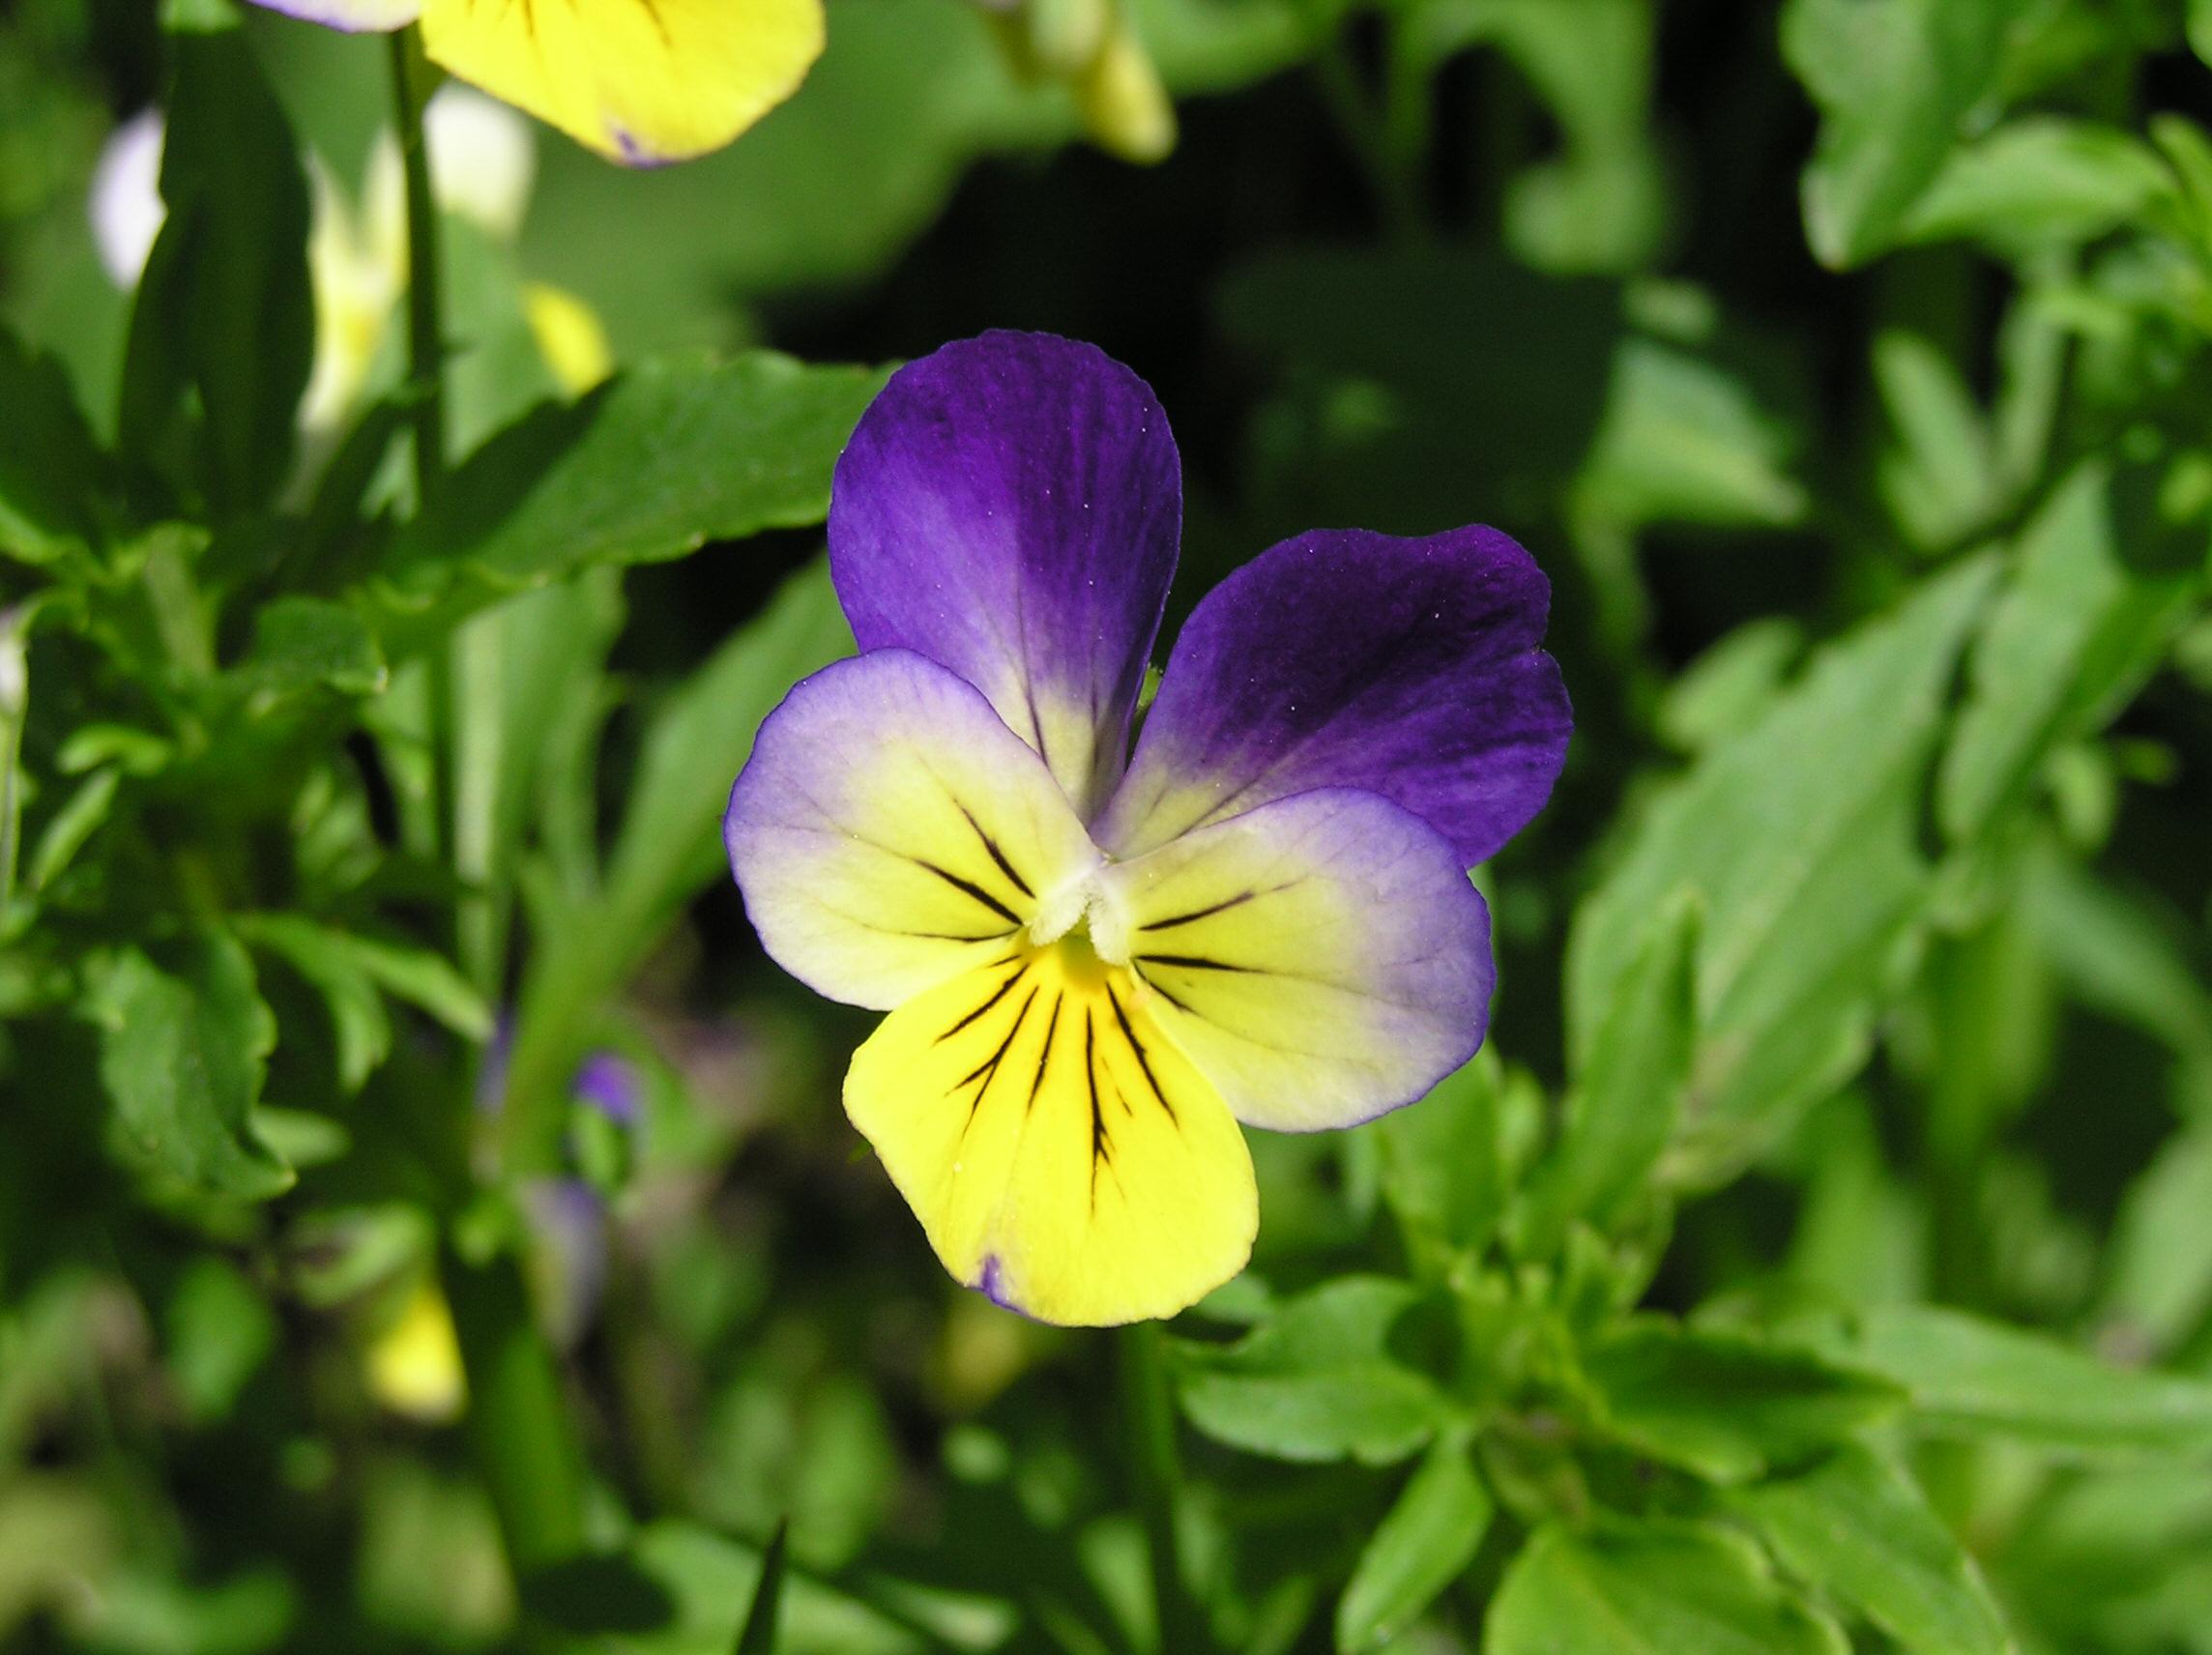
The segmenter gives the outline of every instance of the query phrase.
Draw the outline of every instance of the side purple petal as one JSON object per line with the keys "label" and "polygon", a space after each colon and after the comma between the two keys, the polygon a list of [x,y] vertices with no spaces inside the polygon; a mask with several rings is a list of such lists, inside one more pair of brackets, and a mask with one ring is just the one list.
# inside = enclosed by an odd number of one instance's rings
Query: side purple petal
{"label": "side purple petal", "polygon": [[1092,814],[1121,775],[1129,724],[1177,561],[1181,508],[1179,459],[1164,414],[1144,381],[1092,346],[1049,335],[997,332],[947,346],[898,370],[862,418],[835,471],[829,527],[832,578],[861,650],[899,646],[926,656],[980,688],[1006,724],[1041,753],[1083,817]]}
{"label": "side purple petal", "polygon": [[1528,555],[1506,535],[1472,526],[1414,540],[1359,531],[1317,531],[1274,547],[1225,581],[1200,604],[1180,633],[1126,777],[1092,831],[1097,843],[1119,857],[1142,855],[1193,828],[1310,789],[1352,786],[1381,794],[1429,821],[1469,867],[1491,857],[1543,806],[1563,763],[1572,715],[1557,664],[1539,647],[1549,608],[1549,583]]}

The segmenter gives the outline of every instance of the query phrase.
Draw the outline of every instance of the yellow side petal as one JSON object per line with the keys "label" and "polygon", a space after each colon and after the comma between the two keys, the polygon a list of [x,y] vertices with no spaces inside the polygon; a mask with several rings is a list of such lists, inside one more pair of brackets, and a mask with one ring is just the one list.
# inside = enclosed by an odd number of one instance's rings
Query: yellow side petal
{"label": "yellow side petal", "polygon": [[720,148],[796,90],[823,47],[824,22],[820,0],[428,0],[421,21],[427,54],[451,73],[552,124],[610,159],[645,166],[685,159]]}
{"label": "yellow side petal", "polygon": [[856,1055],[845,1087],[846,1109],[921,1221],[938,1256],[956,1277],[1008,1307],[1051,1323],[1098,1326],[1174,1315],[1237,1273],[1247,1260],[1257,1226],[1257,1187],[1242,1135],[1218,1094],[1162,1035],[1137,999],[1126,972],[1102,966],[1080,941],[1019,948],[898,1008]]}

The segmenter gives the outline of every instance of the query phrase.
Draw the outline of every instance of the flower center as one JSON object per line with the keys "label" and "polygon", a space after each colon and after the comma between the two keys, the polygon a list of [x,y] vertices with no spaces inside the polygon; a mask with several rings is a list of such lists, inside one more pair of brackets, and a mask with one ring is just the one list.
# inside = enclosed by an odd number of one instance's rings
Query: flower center
{"label": "flower center", "polygon": [[1129,957],[1129,923],[1121,905],[1095,873],[1090,873],[1048,893],[1029,928],[1031,942],[1041,948],[1056,943],[1090,953],[1108,966],[1125,966]]}

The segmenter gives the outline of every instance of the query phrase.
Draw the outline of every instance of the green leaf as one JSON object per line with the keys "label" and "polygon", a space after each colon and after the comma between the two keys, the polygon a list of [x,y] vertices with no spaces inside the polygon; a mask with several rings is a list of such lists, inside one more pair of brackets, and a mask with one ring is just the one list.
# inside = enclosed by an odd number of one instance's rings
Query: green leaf
{"label": "green leaf", "polygon": [[173,36],[176,70],[163,150],[161,191],[167,214],[139,287],[131,320],[122,412],[125,448],[167,457],[223,516],[247,511],[270,499],[289,473],[299,405],[312,363],[315,323],[306,258],[310,194],[288,124],[241,29]]}
{"label": "green leaf", "polygon": [[2197,1120],[2167,1140],[2147,1168],[2126,1188],[2105,1261],[2107,1281],[2099,1310],[2110,1333],[2126,1348],[2165,1352],[2201,1324],[2212,1308],[2212,1227],[2204,1218],[2212,1209],[2212,1122]]}
{"label": "green leaf", "polygon": [[293,1175],[251,1132],[249,1120],[276,1038],[276,1021],[259,996],[247,953],[228,933],[198,932],[164,951],[161,965],[134,946],[98,958],[88,970],[84,1012],[100,1029],[100,1075],[113,1107],[114,1144],[128,1161],[203,1193],[251,1201],[266,1200],[292,1186]]}
{"label": "green leaf", "polygon": [[669,697],[647,728],[624,824],[597,898],[558,916],[524,988],[509,1076],[509,1099],[545,1099],[564,1085],[582,1055],[586,1025],[602,998],[626,980],[679,911],[710,881],[727,877],[718,828],[732,781],[749,754],[758,726],[797,680],[850,651],[851,639],[824,561],[790,578],[763,614],[731,638],[686,684]]}
{"label": "green leaf", "polygon": [[2089,242],[2140,218],[2154,200],[2173,189],[2171,176],[2152,149],[2126,131],[2083,121],[2039,116],[2013,121],[1956,150],[1900,224],[1899,240],[1913,243],[1973,238],[2008,254],[2023,254],[2044,245]]}
{"label": "green leaf", "polygon": [[2150,894],[2127,892],[2062,855],[2049,852],[2031,858],[2022,885],[2022,905],[2043,954],[2076,1000],[2122,1023],[2134,1026],[2197,1064],[2212,1063],[2212,996],[2191,964],[2192,933],[2181,917],[2155,906]]}
{"label": "green leaf", "polygon": [[1805,1460],[1901,1407],[1902,1390],[1878,1379],[1831,1365],[1805,1352],[1742,1335],[1690,1329],[1654,1319],[1639,1319],[1591,1348],[1584,1356],[1584,1371],[1602,1404],[1601,1428],[1621,1442],[1652,1458],[1718,1482],[1741,1482]]}
{"label": "green leaf", "polygon": [[1406,13],[1407,41],[1398,48],[1416,60],[1425,77],[1433,75],[1444,58],[1474,44],[1494,44],[1511,58],[1554,114],[1562,139],[1559,154],[1520,171],[1507,185],[1504,230],[1515,252],[1532,266],[1552,272],[1627,272],[1647,264],[1664,229],[1665,183],[1649,122],[1654,73],[1656,10],[1649,0],[1441,0]]}
{"label": "green leaf", "polygon": [[1971,653],[1969,697],[1940,772],[1937,812],[1946,833],[1962,843],[1984,832],[2024,795],[2045,759],[2057,747],[2098,729],[2139,688],[2180,625],[2202,582],[2195,571],[2160,576],[2131,570],[2122,553],[2131,538],[2116,520],[2112,474],[2094,462],[2076,471],[2023,532],[2008,579]]}
{"label": "green leaf", "polygon": [[641,363],[577,403],[543,405],[497,435],[461,466],[431,509],[406,527],[391,550],[388,574],[406,594],[424,597],[463,571],[498,591],[556,582],[593,565],[665,561],[694,551],[710,540],[739,538],[766,529],[819,523],[827,513],[831,468],[858,420],[887,376],[876,369],[809,366],[772,353],[751,353],[721,363],[703,359]]}
{"label": "green leaf", "polygon": [[47,820],[33,848],[26,866],[26,883],[32,891],[43,891],[65,872],[76,855],[109,818],[121,780],[121,768],[113,765],[96,770],[63,801]]}
{"label": "green leaf", "polygon": [[525,419],[538,405],[561,397],[561,388],[547,365],[528,314],[524,284],[513,250],[471,219],[450,213],[441,214],[440,234],[445,281],[444,299],[451,350],[448,379],[449,440],[453,453],[473,454],[498,431]]}
{"label": "green leaf", "polygon": [[1179,1404],[1197,1428],[1223,1442],[1274,1458],[1303,1462],[1353,1459],[1372,1466],[1407,1459],[1454,1419],[1454,1409],[1433,1380],[1393,1350],[1394,1339],[1424,1301],[1419,1292],[1402,1281],[1347,1275],[1283,1305],[1266,1322],[1241,1340],[1223,1347],[1181,1341],[1174,1346]]}
{"label": "green leaf", "polygon": [[1853,1445],[1793,1478],[1727,1492],[1724,1507],[1747,1523],[1789,1571],[1877,1627],[1909,1655],[2006,1655],[2014,1646],[2000,1613],[1975,1565],[1908,1476],[1869,1448]]}
{"label": "green leaf", "polygon": [[791,578],[761,616],[734,636],[657,709],[645,731],[622,828],[607,865],[608,901],[628,915],[655,924],[725,866],[718,828],[732,782],[749,756],[757,726],[794,682],[853,651],[852,639],[823,560]]}
{"label": "green leaf", "polygon": [[191,1419],[200,1424],[229,1416],[242,1390],[276,1348],[278,1328],[267,1301],[238,1270],[218,1258],[203,1256],[192,1260],[185,1268],[163,1310],[165,1366]]}
{"label": "green leaf", "polygon": [[345,605],[311,597],[294,595],[277,598],[256,611],[253,646],[237,670],[256,690],[273,697],[289,697],[322,685],[347,695],[380,694],[388,682],[388,672],[375,636],[358,613]]}
{"label": "green leaf", "polygon": [[1691,661],[1665,690],[1657,714],[1658,730],[1674,749],[1693,755],[1749,727],[1768,708],[1805,646],[1803,627],[1790,617],[1774,616],[1738,625]]}
{"label": "green leaf", "polygon": [[7,441],[0,445],[0,554],[38,565],[94,546],[102,537],[93,503],[102,482],[103,460],[60,365],[48,358],[32,356],[11,332],[0,327],[0,408],[7,411]]}
{"label": "green leaf", "polygon": [[1718,1528],[1672,1524],[1579,1537],[1556,1526],[1540,1530],[1508,1570],[1485,1620],[1484,1655],[1848,1655],[1848,1643],[1831,1622],[1789,1597],[1773,1580],[1757,1551],[1742,1536]]}
{"label": "green leaf", "polygon": [[1486,1051],[1446,1078],[1415,1106],[1391,1112],[1374,1126],[1382,1149],[1382,1191],[1400,1220],[1448,1248],[1475,1248],[1487,1241],[1503,1208],[1509,1190],[1504,1148],[1500,1141],[1502,1120],[1501,1083],[1495,1055]]}
{"label": "green leaf", "polygon": [[332,1020],[338,1080],[345,1092],[356,1092],[390,1055],[393,1030],[380,989],[345,935],[315,924],[298,915],[241,916],[233,923],[240,936],[282,959],[321,995]]}
{"label": "green leaf", "polygon": [[[662,1593],[668,1608],[662,1624],[621,1636],[618,1644],[631,1655],[731,1655],[767,1573],[763,1551],[683,1523],[661,1522],[640,1531],[628,1553],[646,1579]],[[939,1647],[929,1637],[848,1595],[788,1569],[780,1598],[784,1646],[794,1650],[835,1650],[840,1655],[920,1655]]]}
{"label": "green leaf", "polygon": [[1809,238],[1816,255],[1832,268],[1849,269],[1894,244],[1912,207],[1942,168],[1968,114],[1987,96],[1994,77],[2011,0],[1790,0],[1782,18],[1783,53],[1823,114],[1817,151],[1803,177],[1803,204]]}
{"label": "green leaf", "polygon": [[395,998],[413,1004],[466,1039],[482,1042],[492,1035],[493,1013],[482,998],[445,957],[426,948],[374,939],[319,924],[295,914],[265,914],[240,917],[235,923],[240,934],[285,956],[315,981],[344,979],[349,995],[354,981],[364,976]]}
{"label": "green leaf", "polygon": [[736,1643],[734,1655],[773,1655],[779,1623],[778,1611],[784,1578],[789,1525],[787,1521],[779,1524],[761,1560],[759,1575],[746,1615]]}
{"label": "green leaf", "polygon": [[1340,1655],[1355,1655],[1384,1646],[1404,1631],[1474,1558],[1494,1516],[1494,1501],[1475,1470],[1466,1442],[1448,1437],[1431,1448],[1363,1550],[1336,1612],[1335,1637]]}
{"label": "green leaf", "polygon": [[1695,1047],[1696,1018],[1694,968],[1701,915],[1694,900],[1677,900],[1658,915],[1637,961],[1621,979],[1568,1097],[1561,1139],[1529,1176],[1521,1222],[1520,1248],[1530,1257],[1546,1258],[1557,1249],[1570,1221],[1586,1216],[1603,1223],[1633,1196],[1661,1155],[1672,1134]]}
{"label": "green leaf", "polygon": [[1699,1042],[1681,1124],[1661,1175],[1671,1181],[1704,1182],[1724,1176],[1806,1106],[1830,1092],[1865,1061],[1876,1004],[1923,915],[1932,876],[1915,844],[1920,801],[1954,660],[1993,572],[1977,561],[1925,583],[1901,608],[1827,647],[1756,724],[1707,750],[1685,774],[1655,791],[1616,864],[1577,915],[1568,948],[1569,1045],[1577,1065],[1586,1070],[1597,1035],[1640,955],[1651,917],[1686,890],[1704,904],[1696,973]]}
{"label": "green leaf", "polygon": [[1936,1306],[1880,1306],[1807,1329],[1812,1345],[1823,1355],[1888,1379],[1908,1391],[1914,1421],[1945,1435],[2010,1437],[2068,1453],[2212,1453],[2212,1382],[2157,1373],[2115,1369],[2053,1340]]}
{"label": "green leaf", "polygon": [[1996,503],[1993,440],[1986,419],[1956,366],[1939,349],[1916,332],[1892,327],[1876,336],[1872,367],[1896,445],[1881,455],[1877,476],[1885,504],[1914,545],[1938,549],[1962,539],[1983,523]]}
{"label": "green leaf", "polygon": [[1809,504],[1806,488],[1790,472],[1799,442],[1795,428],[1761,400],[1749,383],[1711,358],[1649,336],[1625,336],[1614,365],[1603,421],[1575,486],[1575,509],[1627,529],[1654,523],[1684,523],[1724,527],[1783,527],[1801,521]]}

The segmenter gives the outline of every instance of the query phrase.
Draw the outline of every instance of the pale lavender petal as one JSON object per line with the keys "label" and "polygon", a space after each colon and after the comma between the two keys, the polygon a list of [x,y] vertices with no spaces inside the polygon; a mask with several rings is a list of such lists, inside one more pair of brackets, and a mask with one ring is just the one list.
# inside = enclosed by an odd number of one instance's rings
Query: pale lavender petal
{"label": "pale lavender petal", "polygon": [[925,655],[981,689],[1006,724],[1041,754],[1086,819],[1111,792],[1124,762],[1128,728],[1177,560],[1180,513],[1179,460],[1164,415],[1146,384],[1094,347],[1048,335],[997,332],[947,346],[898,370],[863,417],[836,469],[829,526],[832,577],[861,649],[897,646]]}
{"label": "pale lavender petal", "polygon": [[1527,553],[1504,534],[1473,526],[1415,540],[1358,531],[1315,532],[1276,546],[1230,577],[1203,601],[1181,631],[1124,781],[1092,830],[1099,845],[1121,857],[1144,854],[1193,828],[1313,788],[1350,786],[1380,793],[1428,820],[1469,867],[1491,856],[1542,807],[1563,762],[1572,718],[1557,664],[1539,649],[1549,605],[1549,583]]}
{"label": "pale lavender petal", "polygon": [[94,172],[87,209],[96,247],[103,269],[118,289],[128,292],[135,290],[167,213],[160,192],[160,176],[166,131],[160,111],[149,108],[116,129],[104,145]]}
{"label": "pale lavender petal", "polygon": [[731,866],[763,946],[787,971],[828,997],[887,1010],[938,984],[1004,955],[1048,900],[1101,860],[1042,761],[1005,726],[976,688],[932,661],[905,650],[882,650],[830,666],[800,683],[761,727],[751,756],[734,787],[724,828]]}
{"label": "pale lavender petal", "polygon": [[1327,788],[1285,798],[1184,834],[1148,855],[1110,865],[1104,875],[1143,1005],[1242,1122],[1267,1128],[1301,1131],[1348,1126],[1417,1099],[1474,1054],[1483,1038],[1494,979],[1488,913],[1449,843],[1423,819],[1373,792]]}
{"label": "pale lavender petal", "polygon": [[422,10],[421,0],[257,0],[271,10],[350,33],[394,31],[416,20]]}

